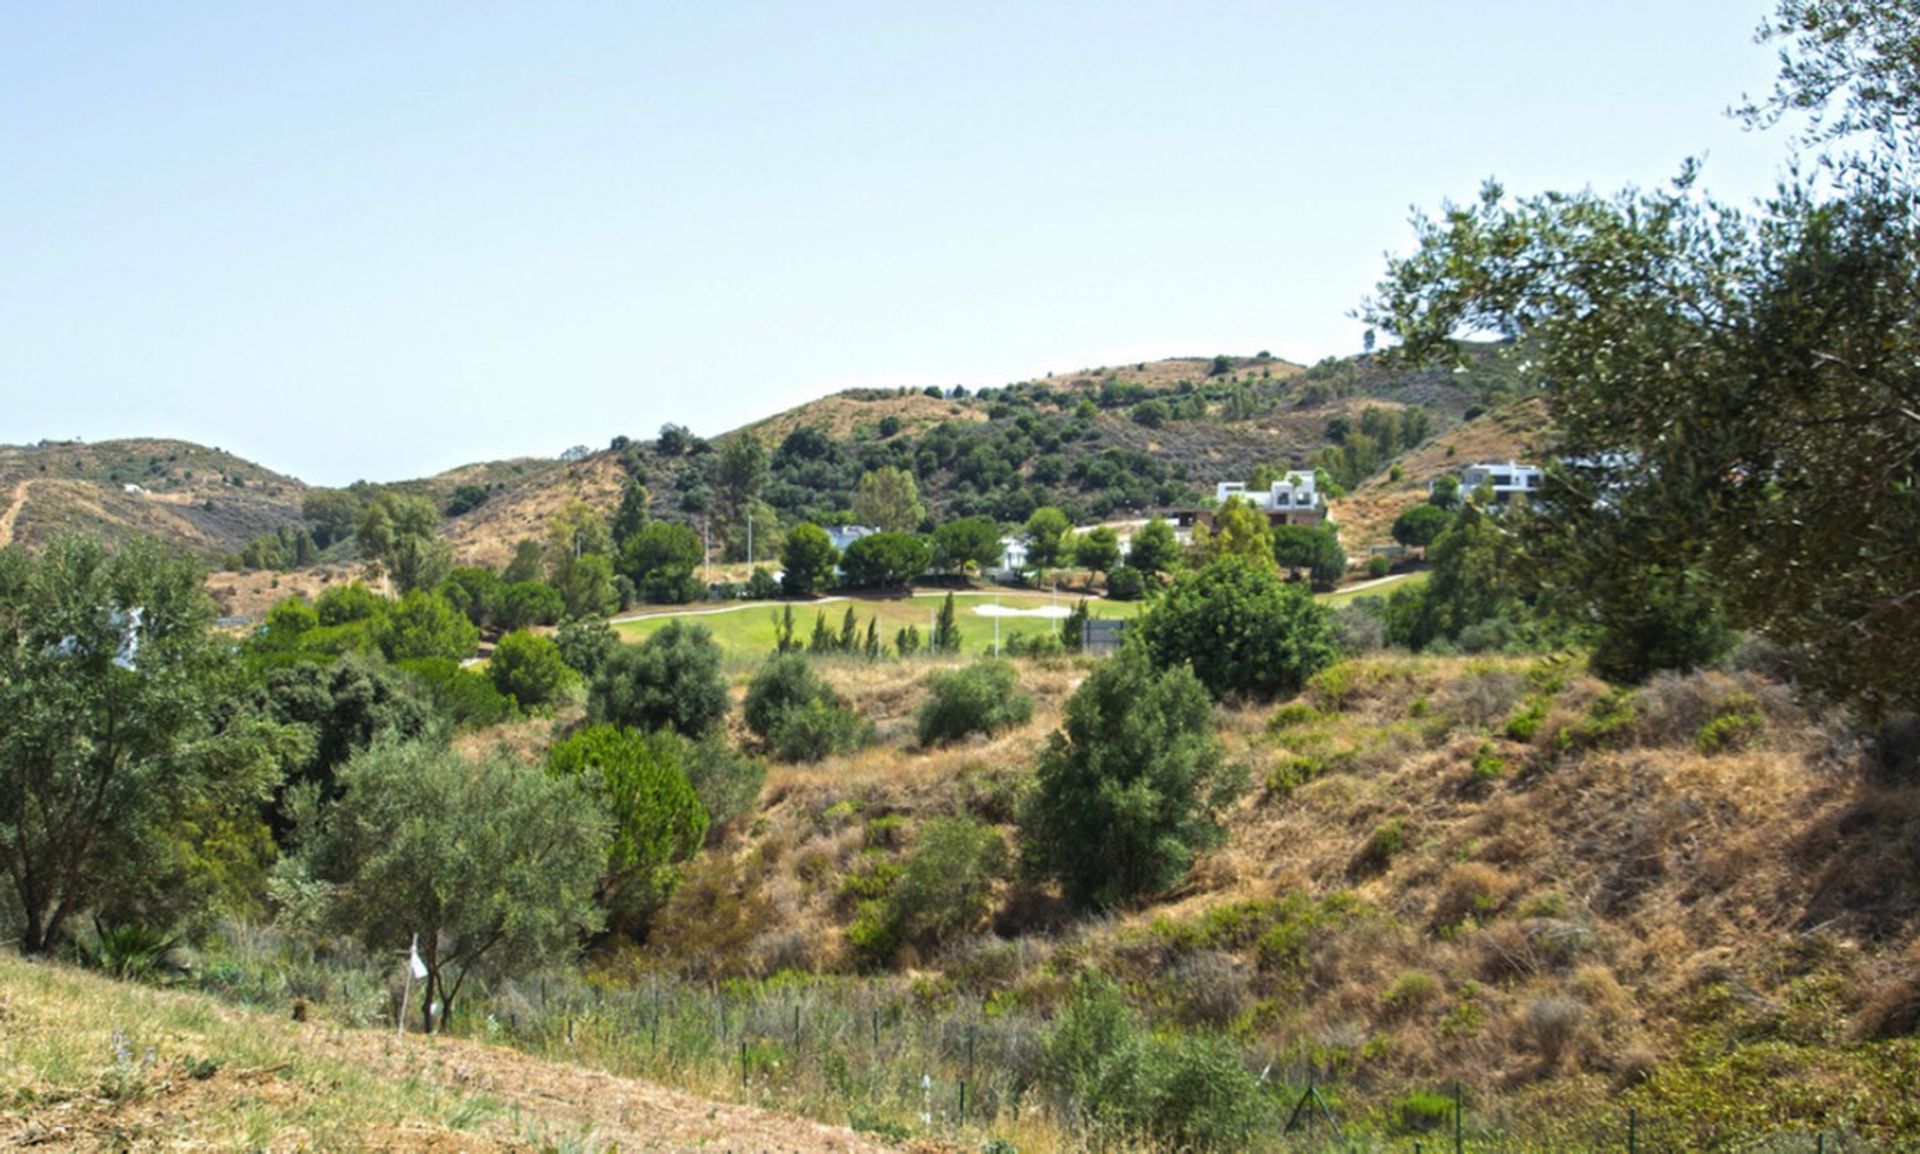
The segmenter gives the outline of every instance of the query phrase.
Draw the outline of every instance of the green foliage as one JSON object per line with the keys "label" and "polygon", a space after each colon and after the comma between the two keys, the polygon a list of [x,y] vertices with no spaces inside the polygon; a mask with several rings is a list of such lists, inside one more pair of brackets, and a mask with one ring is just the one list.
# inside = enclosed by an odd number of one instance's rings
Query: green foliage
{"label": "green foliage", "polygon": [[1759,738],[1764,732],[1764,715],[1759,701],[1751,694],[1743,691],[1733,693],[1715,703],[1714,714],[1701,728],[1696,736],[1695,745],[1703,753],[1712,754],[1743,749]]}
{"label": "green foliage", "polygon": [[512,697],[501,692],[487,675],[460,667],[460,663],[448,658],[422,658],[400,663],[399,669],[414,679],[436,712],[462,728],[482,728],[506,721],[516,714],[516,703]]}
{"label": "green foliage", "polygon": [[1230,496],[1217,510],[1211,532],[1203,537],[1196,533],[1196,540],[1204,540],[1203,554],[1209,561],[1234,556],[1258,562],[1270,562],[1274,554],[1274,537],[1265,513],[1238,496]]}
{"label": "green foliage", "polygon": [[1330,524],[1316,527],[1285,525],[1271,530],[1273,558],[1281,567],[1292,571],[1297,578],[1303,569],[1316,585],[1329,585],[1339,580],[1346,568],[1346,556],[1339,542],[1337,533]]}
{"label": "green foliage", "polygon": [[954,596],[950,591],[945,598],[939,611],[931,634],[928,639],[928,651],[937,654],[954,654],[960,651],[962,642]]}
{"label": "green foliage", "polygon": [[650,734],[598,723],[584,728],[548,749],[548,771],[579,786],[608,818],[613,835],[596,896],[610,914],[611,929],[631,934],[643,932],[646,918],[671,894],[678,863],[688,860],[703,846],[710,818],[684,772],[690,743],[666,730]]}
{"label": "green foliage", "polygon": [[336,626],[367,620],[376,620],[384,615],[386,602],[360,582],[354,581],[344,585],[331,587],[322,592],[315,602],[315,611],[322,626]]}
{"label": "green foliage", "polygon": [[1361,859],[1371,867],[1377,869],[1384,868],[1406,845],[1404,820],[1394,818],[1378,824],[1370,833],[1361,851]]}
{"label": "green foliage", "polygon": [[1454,522],[1453,515],[1444,508],[1434,503],[1411,506],[1396,518],[1391,529],[1394,540],[1405,546],[1423,548],[1429,545]]}
{"label": "green foliage", "polygon": [[1594,673],[1616,683],[1637,684],[1661,670],[1689,671],[1715,664],[1733,649],[1739,637],[1728,627],[1723,605],[1711,582],[1698,572],[1667,573],[1650,566],[1622,572],[1602,600],[1602,624],[1589,661]]}
{"label": "green foliage", "polygon": [[781,555],[783,569],[782,584],[784,592],[790,596],[810,596],[830,582],[839,559],[839,552],[824,529],[812,523],[802,523],[788,533]]}
{"label": "green foliage", "polygon": [[[424,736],[431,726],[430,714],[395,671],[378,662],[351,656],[327,667],[304,663],[268,671],[248,705],[277,724],[299,728],[303,736],[299,754],[286,762],[285,771],[288,786],[306,784],[326,800],[338,795],[334,776],[351,755],[381,740],[408,740]],[[280,830],[288,828],[284,808],[275,819]],[[447,657],[427,660],[445,663],[458,670],[458,662]]]}
{"label": "green foliage", "polygon": [[505,585],[498,575],[488,568],[454,568],[436,588],[436,592],[467,617],[476,627],[491,624]]}
{"label": "green foliage", "polygon": [[694,572],[704,559],[700,536],[686,525],[663,521],[652,521],[628,536],[620,548],[619,571],[632,581],[643,599],[651,603],[676,604],[689,602],[699,594],[699,584]]}
{"label": "green foliage", "polygon": [[752,432],[741,432],[727,439],[714,465],[712,483],[725,511],[732,517],[743,513],[748,503],[758,498],[768,479],[769,469],[765,447]]}
{"label": "green foliage", "polygon": [[110,554],[97,542],[64,534],[49,541],[36,557],[17,546],[0,550],[0,779],[0,870],[9,879],[23,953],[43,953],[59,943],[73,914],[168,884],[171,831],[194,814],[236,820],[260,803],[273,784],[284,743],[240,720],[223,722],[215,707],[228,671],[224,648],[208,634],[212,612],[194,563],[140,538]]}
{"label": "green foliage", "polygon": [[1120,601],[1131,601],[1140,599],[1145,594],[1145,580],[1140,570],[1127,565],[1118,565],[1107,573],[1106,594],[1109,598]]}
{"label": "green foliage", "polygon": [[837,703],[837,699],[831,687],[818,675],[809,659],[797,653],[778,654],[767,661],[750,681],[743,705],[743,718],[750,731],[764,740],[771,740],[785,716],[792,711],[813,702]]}
{"label": "green foliage", "polygon": [[1042,1044],[1041,1080],[1056,1096],[1073,1103],[1099,1128],[1152,1138],[1170,1148],[1194,1150],[1243,1150],[1265,1125],[1269,1109],[1256,1080],[1229,1046],[1215,1037],[1189,1036],[1167,1039],[1153,1037],[1126,1006],[1114,984],[1094,974],[1077,979],[1071,1000]]}
{"label": "green foliage", "polygon": [[1222,764],[1222,748],[1212,732],[1212,706],[1201,683],[1183,666],[1156,672],[1136,649],[1100,664],[1068,701],[1064,728],[1051,737],[1039,761],[1036,789],[1021,817],[1022,862],[1033,874],[1060,878],[1073,901],[1111,907],[1169,886],[1184,876],[1196,851],[1216,842],[1222,834],[1214,816],[1243,783]]}
{"label": "green foliage", "polygon": [[850,708],[814,700],[793,710],[783,717],[771,736],[776,756],[790,762],[815,762],[834,754],[851,754],[873,740],[873,727]]}
{"label": "green foliage", "polygon": [[554,639],[565,664],[589,682],[621,644],[617,631],[606,622],[595,620],[572,621],[559,629]]}
{"label": "green foliage", "polygon": [[1369,578],[1376,579],[1387,576],[1391,569],[1391,563],[1386,556],[1374,556],[1369,558],[1367,565],[1367,573]]}
{"label": "green foliage", "polygon": [[1163,518],[1155,517],[1132,536],[1126,560],[1128,565],[1144,574],[1158,574],[1171,572],[1179,565],[1180,550],[1173,526]]}
{"label": "green foliage", "polygon": [[686,750],[682,767],[689,783],[709,817],[708,842],[715,842],[739,822],[755,813],[767,771],[763,763],[734,749],[721,734],[715,733],[689,744]]}
{"label": "green foliage", "polygon": [[990,569],[1000,564],[1003,554],[999,525],[989,517],[975,516],[956,519],[937,526],[933,535],[933,566],[949,572],[962,573],[970,566],[980,570]]}
{"label": "green foliage", "polygon": [[745,596],[751,600],[768,600],[778,595],[779,585],[768,568],[761,566],[753,568],[745,587]]}
{"label": "green foliage", "polygon": [[917,739],[923,747],[958,741],[974,733],[989,735],[1025,723],[1032,717],[1033,699],[1019,685],[1017,670],[1006,661],[988,659],[962,669],[934,673],[927,678],[928,696],[916,714]]}
{"label": "green foliage", "polygon": [[1153,399],[1141,403],[1133,407],[1131,415],[1135,423],[1149,429],[1158,429],[1171,417],[1169,408],[1164,401]]}
{"label": "green foliage", "polygon": [[1296,693],[1313,673],[1333,660],[1336,651],[1332,617],[1301,585],[1282,582],[1267,564],[1241,557],[1225,557],[1178,581],[1140,622],[1135,630],[1156,665],[1165,668],[1186,664],[1216,698],[1236,693],[1268,697]]}
{"label": "green foliage", "polygon": [[875,961],[886,961],[902,945],[928,952],[975,925],[986,912],[994,883],[1007,872],[1007,851],[999,832],[965,817],[932,818],[919,829],[912,857],[885,888],[885,894],[864,905],[848,938],[857,949]]}
{"label": "green foliage", "polygon": [[487,667],[487,675],[501,693],[511,697],[525,710],[553,704],[576,679],[577,675],[565,660],[558,645],[548,638],[524,631],[504,635],[496,645]]}
{"label": "green foliage", "polygon": [[444,657],[460,660],[474,655],[479,639],[479,631],[465,615],[457,611],[442,597],[423,589],[412,589],[387,611],[378,633],[379,647],[389,661],[397,662],[420,658]]}
{"label": "green foliage", "polygon": [[528,969],[564,955],[583,933],[601,924],[591,896],[606,859],[610,825],[585,792],[505,754],[474,762],[448,750],[417,743],[379,745],[354,757],[339,773],[344,795],[325,815],[306,861],[315,878],[330,885],[328,918],[382,954],[401,948],[417,933],[428,974],[419,1000],[427,1027],[435,1025],[430,1006],[444,1008],[438,1024],[444,1029],[467,977],[479,966],[504,974]]}
{"label": "green foliage", "polygon": [[560,592],[544,582],[531,580],[507,584],[502,587],[498,604],[493,616],[493,624],[505,630],[522,629],[532,625],[550,625],[556,623],[565,612],[565,601]]}
{"label": "green foliage", "polygon": [[844,552],[841,561],[845,585],[856,588],[903,586],[926,571],[931,562],[931,551],[926,539],[910,533],[880,532],[852,542]]}
{"label": "green foliage", "polygon": [[730,705],[721,669],[722,651],[707,628],[700,624],[673,620],[636,646],[624,646],[610,655],[590,685],[588,714],[592,719],[646,730],[667,727],[694,739],[719,726]]}
{"label": "green foliage", "polygon": [[862,475],[852,508],[855,522],[892,534],[907,534],[917,529],[926,515],[913,474],[903,469],[889,465]]}
{"label": "green foliage", "polygon": [[1110,527],[1099,526],[1078,537],[1073,545],[1073,552],[1076,563],[1081,567],[1096,572],[1107,573],[1119,563],[1120,553],[1117,532]]}
{"label": "green foliage", "polygon": [[1033,568],[1042,570],[1063,564],[1070,550],[1072,524],[1060,509],[1050,506],[1044,506],[1034,510],[1025,523],[1025,533],[1027,540],[1027,562]]}

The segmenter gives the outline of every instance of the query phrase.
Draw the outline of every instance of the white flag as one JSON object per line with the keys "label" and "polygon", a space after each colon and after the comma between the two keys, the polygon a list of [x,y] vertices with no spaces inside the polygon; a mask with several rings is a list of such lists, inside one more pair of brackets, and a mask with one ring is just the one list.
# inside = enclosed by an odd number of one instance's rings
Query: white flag
{"label": "white flag", "polygon": [[410,949],[409,968],[414,980],[424,980],[428,975],[428,970],[418,952],[418,938],[416,933]]}

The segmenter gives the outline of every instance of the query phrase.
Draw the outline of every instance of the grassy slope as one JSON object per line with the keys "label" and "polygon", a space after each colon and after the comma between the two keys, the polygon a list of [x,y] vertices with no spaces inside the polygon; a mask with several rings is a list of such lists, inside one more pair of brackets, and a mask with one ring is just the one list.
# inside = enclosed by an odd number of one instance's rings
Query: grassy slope
{"label": "grassy slope", "polygon": [[476,1042],[306,1024],[223,1006],[206,997],[155,990],[0,953],[0,1144],[53,1150],[208,1149],[472,1151],[737,1148],[856,1152],[880,1147],[850,1133],[750,1108],[721,1104]]}
{"label": "grassy slope", "polygon": [[[829,628],[838,633],[848,606],[854,607],[862,637],[869,618],[875,618],[883,645],[892,646],[895,633],[910,624],[921,630],[923,644],[946,594],[923,591],[910,598],[824,598],[817,602],[792,602],[796,633],[803,642],[811,635],[817,613],[825,613]],[[777,619],[787,603],[751,603],[718,611],[701,611],[692,606],[693,619],[709,628],[731,659],[756,661],[773,650],[778,627]],[[1075,600],[1064,594],[1054,601],[1045,593],[961,593],[954,596],[964,652],[974,655],[991,647],[995,635],[994,618],[976,612],[980,607],[1033,608],[1054,604],[1070,608]],[[640,641],[670,621],[688,616],[688,612],[664,611],[617,625],[624,640]],[[1015,636],[1057,631],[1059,620],[1034,617],[1004,617],[999,619],[1002,643]],[[1090,615],[1106,619],[1129,619],[1141,611],[1141,602],[1090,601]]]}

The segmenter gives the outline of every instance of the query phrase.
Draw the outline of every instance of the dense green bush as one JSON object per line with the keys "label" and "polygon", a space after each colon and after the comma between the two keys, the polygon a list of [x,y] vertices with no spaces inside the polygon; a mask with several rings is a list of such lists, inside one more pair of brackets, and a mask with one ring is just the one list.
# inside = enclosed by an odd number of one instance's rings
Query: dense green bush
{"label": "dense green bush", "polygon": [[436,710],[461,728],[479,728],[501,723],[515,716],[516,704],[514,698],[501,692],[487,675],[461,667],[460,663],[448,658],[423,658],[401,663],[399,668],[414,678]]}
{"label": "dense green bush", "polygon": [[782,590],[789,596],[810,596],[830,582],[839,559],[839,553],[825,530],[813,523],[802,523],[788,533],[781,554],[783,569]]}
{"label": "dense green bush", "polygon": [[764,740],[770,741],[787,713],[817,701],[838,704],[833,690],[816,671],[808,658],[795,652],[779,654],[769,659],[750,681],[743,705],[743,718],[750,730]]}
{"label": "dense green bush", "polygon": [[1244,786],[1244,774],[1232,771],[1222,763],[1222,747],[1213,732],[1213,707],[1203,686],[1185,666],[1155,671],[1139,650],[1129,648],[1094,671],[1067,702],[1065,727],[1051,737],[1040,758],[1035,789],[1020,819],[1023,865],[1033,874],[1060,879],[1072,901],[1113,907],[1172,884],[1184,876],[1196,851],[1221,839],[1216,813]]}
{"label": "dense green bush", "polygon": [[621,643],[618,633],[610,624],[600,620],[584,619],[571,622],[560,628],[555,637],[555,642],[565,663],[584,678],[591,680]]}
{"label": "dense green bush", "polygon": [[768,568],[761,566],[754,568],[745,586],[744,593],[745,597],[752,600],[768,600],[778,595],[779,585]]}
{"label": "dense green bush", "polygon": [[525,631],[516,631],[505,636],[497,643],[487,666],[487,674],[499,691],[511,697],[523,708],[530,709],[552,704],[576,681],[577,675],[564,659],[561,650],[551,639]]}
{"label": "dense green bush", "polygon": [[1026,722],[1032,716],[1033,700],[1019,685],[1017,670],[1007,661],[988,659],[962,669],[934,673],[927,678],[928,696],[916,713],[917,738],[922,747],[958,741],[974,733],[989,735]]}
{"label": "dense green bush", "polygon": [[910,533],[876,533],[852,542],[842,555],[841,564],[845,584],[855,588],[900,586],[926,572],[931,562],[931,551],[926,539]]}
{"label": "dense green bush", "polygon": [[974,926],[986,912],[994,883],[1007,871],[1006,847],[998,831],[963,816],[931,819],[918,830],[913,853],[884,896],[864,905],[848,935],[853,945],[872,961],[885,962],[903,945],[928,951]]}
{"label": "dense green bush", "polygon": [[1119,565],[1108,572],[1106,582],[1106,595],[1113,600],[1124,601],[1138,600],[1144,594],[1145,588],[1144,576],[1141,571],[1129,565]]}
{"label": "dense green bush", "polygon": [[685,736],[698,737],[720,724],[730,706],[726,685],[721,673],[722,651],[704,624],[672,621],[637,646],[625,646],[612,653],[590,685],[589,716],[594,719],[646,730],[669,726]]}
{"label": "dense green bush", "polygon": [[559,591],[541,581],[530,580],[505,584],[500,591],[493,615],[493,623],[504,630],[515,630],[534,625],[551,625],[558,621],[565,611],[565,600]]}
{"label": "dense green bush", "polygon": [[873,727],[851,709],[821,701],[812,701],[785,714],[774,729],[772,741],[776,755],[784,760],[794,762],[815,762],[834,754],[847,754],[858,750],[873,739]]}
{"label": "dense green bush", "polygon": [[444,598],[425,590],[416,589],[407,593],[388,610],[378,632],[379,645],[388,660],[396,662],[425,657],[444,657],[460,660],[474,655],[479,639],[479,631],[465,615],[455,610]]}
{"label": "dense green bush", "polygon": [[1270,567],[1249,559],[1229,555],[1178,581],[1135,628],[1156,665],[1164,669],[1186,664],[1216,698],[1234,694],[1270,697],[1296,693],[1313,673],[1334,659],[1337,641],[1331,616],[1301,584],[1282,582]]}

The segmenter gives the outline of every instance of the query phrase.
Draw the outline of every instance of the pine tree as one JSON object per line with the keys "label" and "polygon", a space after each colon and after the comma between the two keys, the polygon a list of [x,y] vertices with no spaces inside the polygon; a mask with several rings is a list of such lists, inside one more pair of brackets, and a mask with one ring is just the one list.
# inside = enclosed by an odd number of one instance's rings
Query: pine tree
{"label": "pine tree", "polygon": [[961,646],[961,638],[957,621],[954,597],[951,591],[945,599],[936,621],[933,634],[929,643],[929,648],[936,653],[959,653]]}

